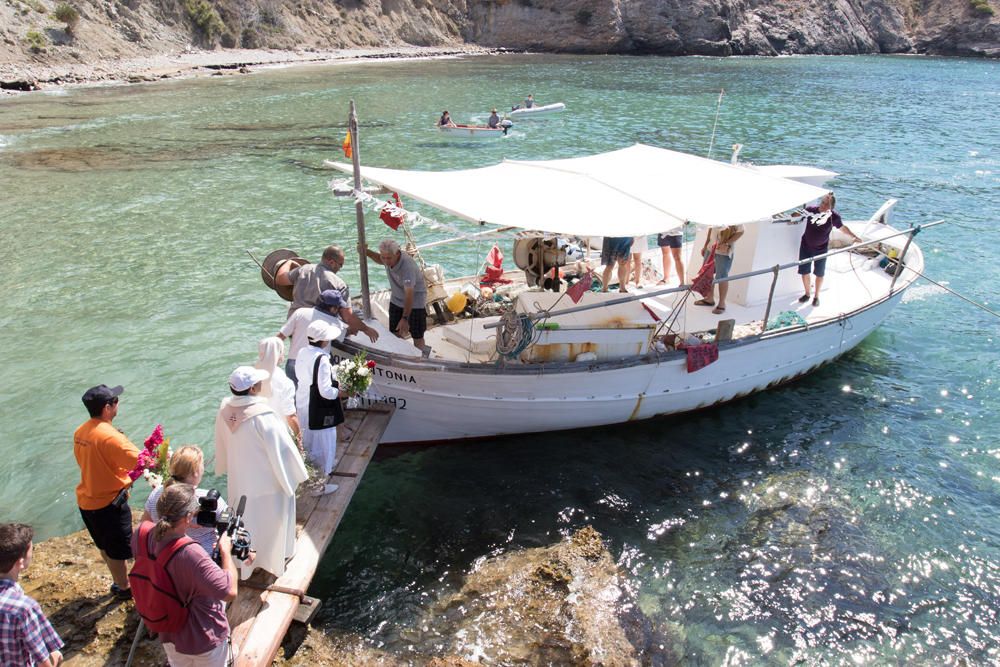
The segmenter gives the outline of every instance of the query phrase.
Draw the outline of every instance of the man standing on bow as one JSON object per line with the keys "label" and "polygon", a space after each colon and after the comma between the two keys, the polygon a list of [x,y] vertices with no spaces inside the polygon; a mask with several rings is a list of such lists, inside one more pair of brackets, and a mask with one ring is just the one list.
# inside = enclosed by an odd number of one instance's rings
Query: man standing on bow
{"label": "man standing on bow", "polygon": [[84,523],[108,568],[113,578],[111,594],[120,599],[130,599],[132,595],[127,577],[126,561],[133,558],[130,542],[132,530],[131,515],[128,499],[132,481],[128,473],[133,470],[137,462],[139,450],[112,422],[117,415],[122,386],[108,387],[102,384],[87,390],[81,398],[91,417],[74,432],[74,454],[81,471],[81,479],[76,489],[77,502]]}
{"label": "man standing on bow", "polygon": [[[294,554],[296,503],[295,498],[297,486],[309,477],[301,456],[282,418],[273,411],[267,398],[260,395],[262,381],[270,376],[268,372],[251,366],[240,366],[229,377],[229,387],[232,395],[222,401],[216,420],[215,433],[216,455],[215,473],[228,475],[228,498],[230,506],[236,506],[241,496],[247,496],[245,525],[258,549],[253,566],[262,568],[277,577],[283,575],[286,561]],[[252,567],[240,564],[240,579],[246,579],[252,572]]]}
{"label": "man standing on bow", "polygon": [[[805,210],[815,215],[805,217],[805,227],[800,243],[799,260],[806,260],[827,253],[829,241],[833,228],[843,229],[856,243],[862,240],[843,224],[840,214],[834,210],[836,196],[829,191],[821,200],[819,206],[806,206]],[[810,271],[815,275],[815,289],[812,302],[812,306],[820,306],[819,295],[825,274],[826,258],[816,260],[798,265],[798,272],[801,276],[804,288],[804,295],[798,299],[800,303],[808,302],[810,295]]]}

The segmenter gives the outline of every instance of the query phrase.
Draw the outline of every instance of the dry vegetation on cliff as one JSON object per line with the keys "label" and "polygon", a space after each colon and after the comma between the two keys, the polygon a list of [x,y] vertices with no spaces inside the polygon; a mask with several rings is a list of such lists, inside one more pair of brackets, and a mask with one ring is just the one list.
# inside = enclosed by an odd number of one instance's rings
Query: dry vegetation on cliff
{"label": "dry vegetation on cliff", "polygon": [[347,48],[454,47],[473,44],[492,48],[583,53],[651,53],[671,55],[747,55],[900,53],[1000,56],[1000,0],[847,0],[835,3],[823,0],[631,0],[0,0],[0,80],[10,80],[13,66],[29,72],[42,67],[77,65],[94,68],[103,63],[189,52],[193,49],[276,49],[303,52],[326,52]]}

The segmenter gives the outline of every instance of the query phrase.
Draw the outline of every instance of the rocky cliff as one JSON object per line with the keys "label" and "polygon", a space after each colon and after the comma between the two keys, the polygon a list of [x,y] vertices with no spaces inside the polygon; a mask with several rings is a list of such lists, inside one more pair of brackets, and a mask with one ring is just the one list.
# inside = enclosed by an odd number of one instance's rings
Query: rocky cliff
{"label": "rocky cliff", "polygon": [[1000,56],[1000,0],[64,0],[0,0],[0,64],[92,63],[101,60],[175,52],[190,46],[322,50],[350,47],[472,44],[521,50],[591,53],[647,53],[673,55],[750,55],[900,53]]}

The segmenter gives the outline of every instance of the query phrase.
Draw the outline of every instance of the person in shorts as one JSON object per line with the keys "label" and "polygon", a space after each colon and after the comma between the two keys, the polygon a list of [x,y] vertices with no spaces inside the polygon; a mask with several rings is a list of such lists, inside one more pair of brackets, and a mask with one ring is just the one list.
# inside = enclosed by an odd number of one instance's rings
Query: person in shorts
{"label": "person in shorts", "polygon": [[[841,217],[834,209],[836,196],[830,191],[821,200],[819,206],[806,206],[805,210],[814,215],[807,217],[803,234],[800,241],[799,260],[811,259],[828,252],[829,241],[833,228],[839,228],[852,237],[856,243],[862,240],[843,224]],[[819,295],[825,274],[826,258],[822,258],[799,265],[798,272],[802,278],[804,293],[799,299],[800,304],[809,301],[811,288],[810,273],[815,274],[815,289],[812,302],[812,306],[819,306]]]}
{"label": "person in shorts", "polygon": [[127,561],[133,558],[130,542],[132,533],[131,512],[128,501],[132,479],[128,475],[136,466],[139,450],[112,422],[117,415],[123,386],[109,387],[102,384],[88,389],[81,398],[91,417],[74,431],[74,454],[81,471],[81,480],[76,489],[77,502],[84,523],[112,576],[111,593],[119,599],[130,599],[131,595],[127,574]]}
{"label": "person in shorts", "polygon": [[379,253],[364,249],[367,256],[374,261],[385,266],[390,285],[389,329],[399,337],[404,338],[408,335],[412,337],[414,345],[427,355],[429,350],[424,343],[427,319],[426,312],[426,301],[427,291],[424,275],[414,259],[408,254],[402,252],[398,243],[392,239],[384,239],[379,244]]}
{"label": "person in shorts", "polygon": [[634,237],[604,237],[601,252],[601,261],[605,268],[602,277],[602,292],[607,292],[613,268],[617,262],[618,268],[619,292],[626,292],[629,273],[631,248],[634,241]]}
{"label": "person in shorts", "polygon": [[[706,235],[705,243],[702,249],[702,254],[706,261],[714,247],[715,280],[719,281],[728,278],[733,260],[733,251],[736,241],[744,235],[746,229],[741,225],[732,225],[724,227],[712,227]],[[713,314],[722,314],[725,310],[729,285],[728,281],[716,283],[718,291],[718,303],[711,298],[700,299],[694,303],[700,306],[713,306]]]}
{"label": "person in shorts", "polygon": [[667,284],[671,268],[671,258],[676,268],[679,285],[683,285],[685,281],[685,268],[682,256],[683,238],[683,231],[681,227],[657,234],[657,244],[662,254],[662,271],[663,277],[659,284]]}

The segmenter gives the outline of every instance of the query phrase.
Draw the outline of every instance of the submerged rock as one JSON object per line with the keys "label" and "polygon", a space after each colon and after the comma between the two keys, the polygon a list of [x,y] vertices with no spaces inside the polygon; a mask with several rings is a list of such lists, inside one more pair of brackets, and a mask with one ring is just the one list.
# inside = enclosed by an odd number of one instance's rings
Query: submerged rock
{"label": "submerged rock", "polygon": [[626,630],[645,624],[633,622],[632,615],[638,613],[624,587],[620,571],[595,529],[587,527],[552,546],[518,551],[482,561],[468,575],[461,589],[435,603],[409,638],[417,645],[431,641],[447,646],[446,652],[468,659],[493,664],[547,665],[552,664],[592,665],[639,665],[640,657]]}

